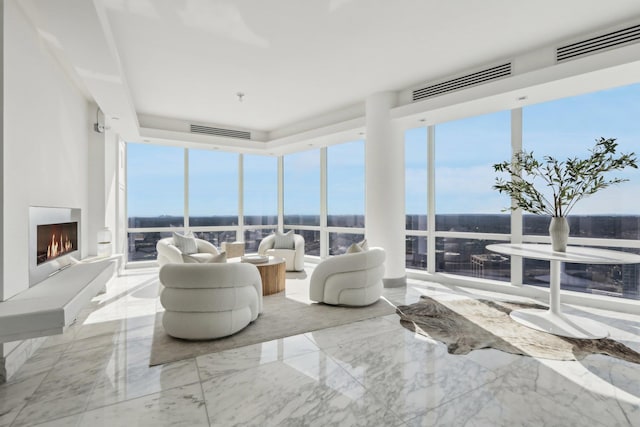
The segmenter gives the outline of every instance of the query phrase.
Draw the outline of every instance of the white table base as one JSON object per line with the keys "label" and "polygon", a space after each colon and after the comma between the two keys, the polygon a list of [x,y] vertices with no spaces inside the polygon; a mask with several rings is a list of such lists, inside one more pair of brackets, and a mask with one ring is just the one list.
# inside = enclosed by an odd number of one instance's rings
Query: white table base
{"label": "white table base", "polygon": [[550,308],[547,310],[533,309],[513,310],[509,316],[514,320],[528,327],[541,331],[561,336],[573,338],[602,338],[606,337],[610,334],[603,324],[580,316],[572,315],[561,312],[560,299],[560,294],[561,262],[556,260],[550,260],[550,283],[549,304]]}

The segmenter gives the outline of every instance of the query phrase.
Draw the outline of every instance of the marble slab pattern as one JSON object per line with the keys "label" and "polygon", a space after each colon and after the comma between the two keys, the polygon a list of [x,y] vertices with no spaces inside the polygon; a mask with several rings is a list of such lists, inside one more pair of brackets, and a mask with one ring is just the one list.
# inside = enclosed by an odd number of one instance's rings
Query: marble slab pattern
{"label": "marble slab pattern", "polygon": [[410,333],[401,333],[393,331],[360,340],[354,340],[349,344],[325,350],[327,354],[348,371],[369,391],[382,401],[388,402],[389,408],[405,420],[409,420],[486,383],[493,381],[497,376],[494,372],[470,360],[449,355],[445,347]]}
{"label": "marble slab pattern", "polygon": [[97,380],[88,401],[87,409],[92,409],[131,399],[190,384],[199,383],[198,371],[194,359],[180,361],[152,367],[148,367],[148,360],[143,360],[135,364],[121,363],[115,362]]}
{"label": "marble slab pattern", "polygon": [[201,356],[196,359],[200,375],[202,381],[218,376],[245,370],[256,367],[263,364],[286,360],[295,357],[305,354],[319,351],[318,346],[302,335],[291,336],[284,338],[224,351]]}
{"label": "marble slab pattern", "polygon": [[395,424],[399,421],[398,417],[379,400],[369,393],[346,372],[322,352],[314,352],[286,360],[266,364],[229,375],[218,376],[202,383],[209,414],[209,420],[212,426],[364,426],[386,426]]}
{"label": "marble slab pattern", "polygon": [[124,426],[155,427],[165,426],[178,427],[188,427],[209,426],[201,385],[198,383],[191,385],[166,390],[153,394],[88,411],[82,414],[79,425],[96,427],[101,426]]}

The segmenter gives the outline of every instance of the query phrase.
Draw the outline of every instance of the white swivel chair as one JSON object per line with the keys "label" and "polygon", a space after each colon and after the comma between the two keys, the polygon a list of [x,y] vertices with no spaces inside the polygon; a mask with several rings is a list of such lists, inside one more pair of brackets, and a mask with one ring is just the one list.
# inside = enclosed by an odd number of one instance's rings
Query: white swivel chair
{"label": "white swivel chair", "polygon": [[165,332],[174,337],[193,340],[213,339],[230,335],[243,329],[258,317],[263,308],[261,276],[256,266],[248,263],[227,263],[179,264],[169,263],[161,267],[159,276],[162,287],[160,294],[160,300],[165,310],[162,321]]}
{"label": "white swivel chair", "polygon": [[310,300],[333,305],[362,306],[369,305],[377,301],[381,297],[383,286],[382,280],[384,273],[385,250],[374,247],[366,251],[335,256],[324,260],[315,267],[310,279]]}
{"label": "white swivel chair", "polygon": [[258,254],[277,257],[285,259],[287,271],[300,271],[304,270],[305,242],[303,237],[297,234],[293,234],[293,248],[290,249],[276,248],[276,234],[270,234],[261,241],[258,250]]}
{"label": "white swivel chair", "polygon": [[161,267],[168,263],[192,263],[209,262],[215,256],[220,254],[217,248],[209,242],[201,239],[195,238],[197,245],[197,253],[189,254],[183,254],[181,250],[174,244],[174,237],[168,237],[158,241],[156,248],[158,254],[157,261]]}

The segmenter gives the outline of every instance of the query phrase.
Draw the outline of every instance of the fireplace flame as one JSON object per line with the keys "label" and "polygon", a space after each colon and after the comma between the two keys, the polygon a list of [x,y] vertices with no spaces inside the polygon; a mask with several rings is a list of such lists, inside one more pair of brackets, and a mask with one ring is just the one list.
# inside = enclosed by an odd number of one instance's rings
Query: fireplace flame
{"label": "fireplace flame", "polygon": [[59,240],[56,240],[56,236],[54,233],[51,238],[51,242],[47,248],[47,259],[54,258],[67,252],[70,252],[73,248],[72,243],[67,235],[64,236],[64,240],[62,235],[59,236]]}

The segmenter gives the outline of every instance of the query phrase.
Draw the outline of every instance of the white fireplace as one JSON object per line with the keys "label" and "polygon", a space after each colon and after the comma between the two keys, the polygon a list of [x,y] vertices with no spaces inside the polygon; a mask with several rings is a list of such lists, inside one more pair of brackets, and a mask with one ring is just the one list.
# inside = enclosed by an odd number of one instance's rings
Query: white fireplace
{"label": "white fireplace", "polygon": [[74,259],[80,259],[81,231],[80,223],[82,210],[74,208],[47,207],[31,206],[29,210],[29,285],[33,286],[48,277],[71,265]]}

